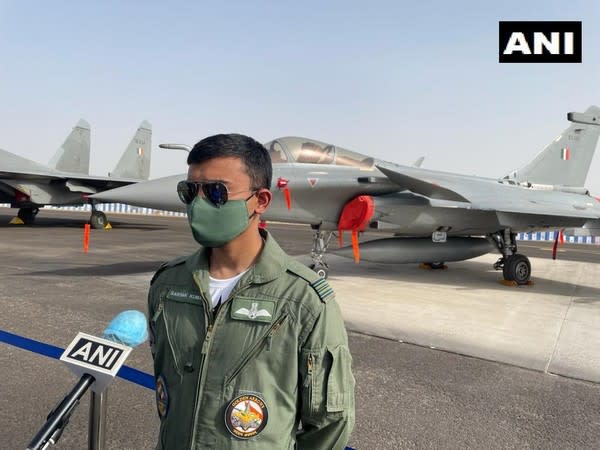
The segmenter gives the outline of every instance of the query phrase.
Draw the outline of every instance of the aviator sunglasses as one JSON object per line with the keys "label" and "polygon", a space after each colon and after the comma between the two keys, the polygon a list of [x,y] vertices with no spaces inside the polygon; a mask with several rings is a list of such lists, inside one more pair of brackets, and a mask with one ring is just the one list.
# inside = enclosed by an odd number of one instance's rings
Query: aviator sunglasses
{"label": "aviator sunglasses", "polygon": [[[177,190],[180,200],[185,204],[190,204],[198,195],[201,189],[205,198],[218,207],[225,205],[228,200],[228,195],[237,193],[229,193],[227,187],[224,183],[218,181],[212,182],[199,182],[184,180],[177,183]],[[248,191],[239,191],[243,193]]]}

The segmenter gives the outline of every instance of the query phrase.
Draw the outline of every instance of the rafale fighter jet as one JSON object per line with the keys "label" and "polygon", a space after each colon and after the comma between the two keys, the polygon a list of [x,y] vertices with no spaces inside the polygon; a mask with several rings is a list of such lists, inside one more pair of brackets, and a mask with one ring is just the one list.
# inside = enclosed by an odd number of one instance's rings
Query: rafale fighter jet
{"label": "rafale fighter jet", "polygon": [[[297,137],[284,137],[264,144],[271,154],[274,172],[273,190],[276,195],[264,219],[307,224],[313,228],[312,268],[324,277],[328,269],[324,256],[333,233],[337,231],[340,243],[343,231],[350,231],[352,245],[333,252],[359,259],[388,263],[404,263],[423,262],[439,268],[445,262],[469,259],[497,249],[501,256],[494,266],[497,270],[502,269],[504,278],[522,285],[529,282],[532,267],[527,257],[517,251],[516,233],[541,230],[585,227],[600,234],[600,203],[583,188],[600,132],[600,108],[592,106],[584,113],[568,113],[568,119],[572,124],[528,164],[504,177],[495,179],[455,174],[393,164],[318,141]],[[177,182],[187,177],[185,173],[108,191],[92,196],[98,199],[168,210],[186,211],[176,192]],[[359,233],[366,230],[392,233],[393,237],[359,243]]]}
{"label": "rafale fighter jet", "polygon": [[148,179],[150,166],[151,150],[151,125],[144,120],[140,125],[113,172],[107,177],[89,176],[90,126],[86,121],[80,120],[58,150],[47,166],[32,161],[0,149],[0,203],[10,203],[12,208],[19,208],[18,216],[24,224],[31,224],[39,211],[39,207],[46,205],[73,205],[91,202],[92,208],[90,222],[94,228],[103,228],[107,222],[105,214],[95,209],[95,201],[88,199],[88,195]]}

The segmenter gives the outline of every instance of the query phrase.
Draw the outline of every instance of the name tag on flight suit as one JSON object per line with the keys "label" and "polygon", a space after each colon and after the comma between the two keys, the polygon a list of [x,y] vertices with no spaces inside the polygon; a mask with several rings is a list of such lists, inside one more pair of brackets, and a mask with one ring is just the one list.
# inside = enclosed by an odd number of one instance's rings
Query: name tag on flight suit
{"label": "name tag on flight suit", "polygon": [[172,300],[184,302],[194,303],[198,303],[202,301],[201,297],[197,293],[189,292],[184,290],[176,289],[171,289],[166,293],[166,298]]}

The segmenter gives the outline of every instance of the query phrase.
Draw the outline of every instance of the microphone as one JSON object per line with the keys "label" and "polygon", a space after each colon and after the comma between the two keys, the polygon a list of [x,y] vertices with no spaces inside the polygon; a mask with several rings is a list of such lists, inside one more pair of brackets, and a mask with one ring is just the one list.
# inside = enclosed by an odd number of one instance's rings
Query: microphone
{"label": "microphone", "polygon": [[128,310],[122,312],[113,318],[103,333],[103,338],[134,348],[146,341],[148,337],[147,322],[145,315],[141,312],[136,310]]}
{"label": "microphone", "polygon": [[79,332],[60,357],[80,379],[74,387],[47,416],[47,421],[35,436],[28,446],[26,450],[46,450],[48,446],[56,444],[69,421],[71,415],[86,391],[91,387],[94,392],[101,393],[110,383],[116,375],[133,348],[144,342],[148,336],[146,317],[141,311],[129,310],[119,314],[112,319],[103,334],[104,338],[100,338]]}

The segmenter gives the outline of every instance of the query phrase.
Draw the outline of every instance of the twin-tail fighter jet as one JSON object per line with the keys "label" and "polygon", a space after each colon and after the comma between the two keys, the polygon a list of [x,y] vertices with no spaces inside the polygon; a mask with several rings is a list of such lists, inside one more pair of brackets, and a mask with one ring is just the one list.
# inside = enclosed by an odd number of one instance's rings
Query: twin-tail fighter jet
{"label": "twin-tail fighter jet", "polygon": [[89,199],[89,195],[148,179],[149,175],[151,155],[151,125],[145,121],[141,123],[134,136],[124,152],[114,170],[106,177],[102,177],[89,175],[90,140],[90,125],[82,119],[77,124],[47,165],[43,165],[0,149],[0,203],[10,203],[12,208],[19,208],[18,217],[25,224],[32,224],[40,207],[46,205],[74,205],[90,203],[92,207],[90,221],[93,228],[103,228],[108,222],[105,214],[95,208],[96,201]]}
{"label": "twin-tail fighter jet", "polygon": [[[573,123],[529,163],[507,175],[497,179],[455,174],[390,163],[319,141],[298,137],[279,138],[265,144],[271,155],[274,174],[273,182],[274,200],[264,219],[310,225],[314,230],[311,267],[322,276],[327,276],[328,266],[324,258],[332,236],[337,233],[341,244],[344,231],[350,231],[352,245],[332,252],[364,260],[386,263],[427,263],[434,268],[443,267],[444,262],[470,259],[497,249],[501,256],[493,268],[503,271],[504,280],[526,285],[530,281],[531,267],[529,259],[517,250],[516,233],[553,229],[586,227],[590,233],[600,234],[600,202],[583,188],[600,132],[600,108],[592,106],[584,113],[568,113],[568,120]],[[185,173],[107,191],[93,196],[98,199],[168,210],[185,211],[176,191],[177,182],[186,178]],[[359,243],[360,233],[365,230],[389,233],[394,236]]]}

